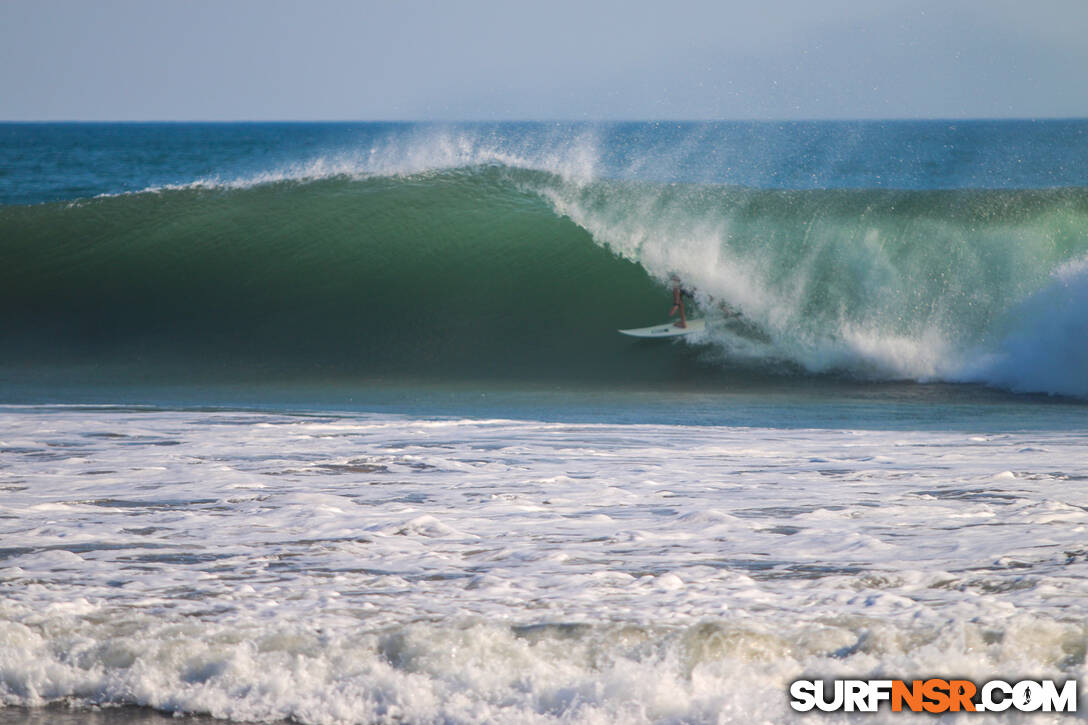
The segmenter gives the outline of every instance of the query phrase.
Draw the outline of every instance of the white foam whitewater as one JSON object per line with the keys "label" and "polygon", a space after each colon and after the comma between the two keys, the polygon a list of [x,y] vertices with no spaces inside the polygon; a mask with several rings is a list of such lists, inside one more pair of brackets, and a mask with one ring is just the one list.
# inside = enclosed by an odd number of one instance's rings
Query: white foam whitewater
{"label": "white foam whitewater", "polygon": [[1054,271],[1048,284],[1011,310],[1003,321],[1006,331],[996,351],[982,354],[958,373],[959,379],[990,383],[1018,391],[1057,393],[1088,398],[1088,340],[1085,313],[1088,308],[1088,256],[1062,265]]}
{"label": "white foam whitewater", "polygon": [[[1016,675],[1084,680],[1088,605],[1088,473],[1082,433],[807,430],[432,419],[392,416],[8,407],[0,411],[0,698],[7,705],[126,703],[256,722],[286,718],[305,723],[738,723],[791,721],[785,687],[803,673],[857,677],[953,674],[978,680]],[[865,722],[899,722],[903,716],[884,713]]]}

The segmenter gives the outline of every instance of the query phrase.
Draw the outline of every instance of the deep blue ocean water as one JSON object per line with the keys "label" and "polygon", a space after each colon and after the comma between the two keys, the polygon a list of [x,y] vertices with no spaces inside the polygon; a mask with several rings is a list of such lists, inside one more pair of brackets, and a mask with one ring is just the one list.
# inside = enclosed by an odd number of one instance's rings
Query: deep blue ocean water
{"label": "deep blue ocean water", "polygon": [[602,175],[663,181],[716,183],[765,188],[1023,189],[1088,186],[1088,121],[1017,121],[758,122],[581,124],[569,123],[437,124],[393,123],[0,123],[0,204],[23,204],[60,201],[188,183],[198,179],[258,178],[261,174],[330,157],[343,157],[358,161],[357,171],[365,171],[373,150],[386,150],[390,145],[407,151],[401,159],[387,158],[388,163],[410,166],[409,155],[448,151],[424,148],[428,141],[443,135],[513,152],[561,154],[581,142],[592,141]]}

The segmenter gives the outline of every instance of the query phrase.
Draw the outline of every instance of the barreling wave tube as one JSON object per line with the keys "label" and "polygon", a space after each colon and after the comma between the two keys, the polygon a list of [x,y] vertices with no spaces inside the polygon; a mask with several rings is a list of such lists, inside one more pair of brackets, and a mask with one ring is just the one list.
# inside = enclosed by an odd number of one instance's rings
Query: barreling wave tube
{"label": "barreling wave tube", "polygon": [[[724,368],[791,374],[833,373],[860,379],[975,381],[1026,391],[1088,395],[1088,340],[1078,334],[1088,293],[1088,191],[1079,188],[1016,190],[755,189],[726,185],[590,178],[496,162],[403,174],[278,179],[247,185],[197,185],[58,203],[0,207],[0,339],[10,363],[135,362],[142,365],[351,374],[567,379],[650,380],[678,370],[709,376]],[[614,334],[615,328],[653,324],[667,318],[671,274],[695,291],[696,304],[711,325],[692,344],[639,345]],[[729,312],[741,312],[743,324],[730,323]]]}

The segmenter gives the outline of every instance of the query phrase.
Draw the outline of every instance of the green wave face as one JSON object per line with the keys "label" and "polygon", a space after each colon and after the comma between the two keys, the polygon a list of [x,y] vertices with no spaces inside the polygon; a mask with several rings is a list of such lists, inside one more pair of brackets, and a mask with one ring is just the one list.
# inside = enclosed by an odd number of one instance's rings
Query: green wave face
{"label": "green wave face", "polygon": [[[179,190],[95,199],[71,206],[55,204],[0,209],[0,244],[7,263],[0,272],[0,302],[4,311],[2,343],[11,358],[38,364],[79,362],[140,363],[152,370],[169,366],[224,371],[243,365],[253,374],[278,373],[552,379],[610,377],[626,362],[626,345],[614,328],[658,320],[667,312],[667,299],[640,268],[594,244],[586,231],[554,213],[540,196],[514,188],[505,173],[491,168],[405,178],[278,183],[237,190]],[[668,350],[659,350],[626,375],[651,377],[673,363]]]}
{"label": "green wave face", "polygon": [[[1080,189],[1017,191],[754,190],[732,187],[568,178],[541,171],[494,165],[402,176],[286,181],[246,187],[164,190],[60,204],[0,208],[0,338],[8,363],[26,365],[113,365],[186,375],[208,370],[241,377],[283,374],[485,379],[648,381],[743,373],[838,372],[861,378],[979,380],[1021,389],[1048,390],[1046,380],[1034,380],[1024,350],[1046,347],[1076,363],[1084,352],[1059,326],[1044,339],[1040,316],[1084,330],[1077,307],[1086,276],[1077,265],[1088,252],[1088,193]],[[699,345],[639,344],[615,334],[615,329],[664,321],[671,302],[666,283],[673,273],[690,286],[713,327]],[[1066,381],[1052,392],[1088,394],[1086,374],[1067,370]],[[724,321],[725,307],[743,313],[743,325]]]}

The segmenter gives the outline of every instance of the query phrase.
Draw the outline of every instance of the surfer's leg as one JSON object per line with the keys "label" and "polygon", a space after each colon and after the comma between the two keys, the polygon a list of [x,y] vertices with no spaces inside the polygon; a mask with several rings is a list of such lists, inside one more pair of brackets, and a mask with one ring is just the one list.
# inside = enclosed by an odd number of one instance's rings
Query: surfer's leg
{"label": "surfer's leg", "polygon": [[[677,284],[673,289],[673,305],[669,314],[670,317],[674,315],[679,311],[681,315],[681,322],[683,322],[684,314],[684,301],[681,287]],[[678,326],[686,326],[682,324]]]}
{"label": "surfer's leg", "polygon": [[675,325],[676,327],[681,328],[686,328],[686,319],[685,306],[681,303],[679,306],[680,319]]}

